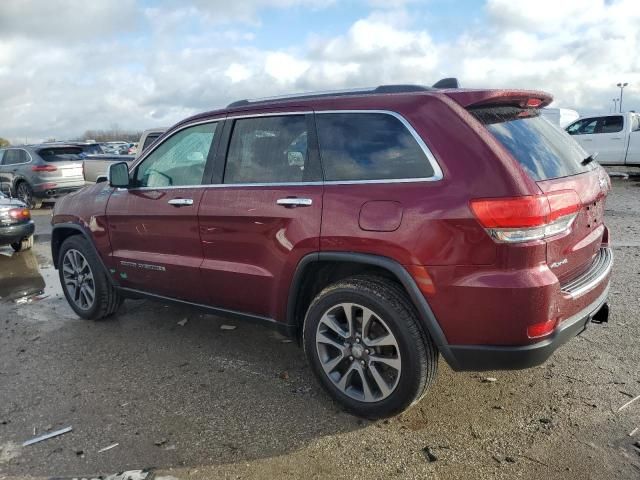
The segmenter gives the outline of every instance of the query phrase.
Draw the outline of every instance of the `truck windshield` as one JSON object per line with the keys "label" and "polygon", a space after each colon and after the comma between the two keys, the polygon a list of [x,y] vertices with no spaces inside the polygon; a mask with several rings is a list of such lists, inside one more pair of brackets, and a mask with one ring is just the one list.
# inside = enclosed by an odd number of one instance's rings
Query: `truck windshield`
{"label": "truck windshield", "polygon": [[590,156],[565,132],[540,116],[539,110],[521,108],[509,106],[495,106],[469,109],[471,113],[479,120],[522,166],[532,178],[538,181],[569,176],[579,174],[596,168],[595,162],[584,162]]}

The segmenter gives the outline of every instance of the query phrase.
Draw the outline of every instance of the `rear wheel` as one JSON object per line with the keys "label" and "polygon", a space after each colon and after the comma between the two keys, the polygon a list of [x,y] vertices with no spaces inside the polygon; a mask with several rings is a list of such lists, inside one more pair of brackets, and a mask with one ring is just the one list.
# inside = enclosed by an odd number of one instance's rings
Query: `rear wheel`
{"label": "rear wheel", "polygon": [[23,181],[17,185],[16,190],[16,196],[22,201],[30,208],[36,209],[41,207],[42,203],[42,199],[38,199],[34,197],[32,188],[29,184]]}
{"label": "rear wheel", "polygon": [[11,245],[15,252],[18,252],[32,248],[33,244],[33,236],[29,236],[28,238],[24,239],[19,242],[13,243]]}
{"label": "rear wheel", "polygon": [[77,234],[65,240],[60,249],[58,264],[59,276],[66,299],[77,315],[85,319],[98,320],[109,316],[116,312],[122,302],[122,298],[110,282],[98,258],[86,239]]}
{"label": "rear wheel", "polygon": [[418,401],[435,378],[437,366],[437,350],[430,337],[421,330],[413,307],[403,290],[391,282],[378,277],[359,276],[343,280],[327,287],[316,296],[308,310],[305,321],[303,335],[305,351],[309,362],[324,388],[350,412],[369,418],[387,417],[401,412]]}

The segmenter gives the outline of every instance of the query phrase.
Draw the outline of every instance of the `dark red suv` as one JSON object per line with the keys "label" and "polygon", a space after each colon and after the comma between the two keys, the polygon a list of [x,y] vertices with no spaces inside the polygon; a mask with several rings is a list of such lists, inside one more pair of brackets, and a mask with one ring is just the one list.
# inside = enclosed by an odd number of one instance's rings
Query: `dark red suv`
{"label": "dark red suv", "polygon": [[132,165],[121,163],[111,166],[109,180],[67,196],[56,204],[53,218],[52,253],[69,304],[82,318],[99,319],[114,314],[125,296],[142,296],[196,306],[215,314],[258,322],[299,338],[314,372],[329,393],[351,411],[369,418],[396,414],[419,400],[434,380],[439,353],[454,370],[519,369],[543,363],[557,347],[582,331],[590,321],[607,321],[606,299],[612,262],[608,231],[603,222],[604,203],[610,184],[607,174],[568,135],[542,118],[538,110],[552,101],[548,94],[532,91],[440,89],[411,86],[384,86],[373,89],[235,102],[226,108],[194,116],[174,126]]}

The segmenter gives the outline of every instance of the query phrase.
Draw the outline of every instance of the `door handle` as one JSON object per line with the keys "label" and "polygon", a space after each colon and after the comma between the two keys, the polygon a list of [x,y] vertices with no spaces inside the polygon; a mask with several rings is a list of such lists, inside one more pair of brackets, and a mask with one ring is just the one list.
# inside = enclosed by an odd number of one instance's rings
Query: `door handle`
{"label": "door handle", "polygon": [[277,200],[277,204],[288,208],[303,207],[312,206],[312,199],[306,198],[282,198]]}
{"label": "door handle", "polygon": [[180,198],[175,198],[177,199],[172,199],[168,201],[168,204],[172,205],[176,207],[186,206],[190,206],[194,204],[192,199]]}
{"label": "door handle", "polygon": [[620,140],[623,138],[621,137],[613,137],[610,139],[615,140]]}

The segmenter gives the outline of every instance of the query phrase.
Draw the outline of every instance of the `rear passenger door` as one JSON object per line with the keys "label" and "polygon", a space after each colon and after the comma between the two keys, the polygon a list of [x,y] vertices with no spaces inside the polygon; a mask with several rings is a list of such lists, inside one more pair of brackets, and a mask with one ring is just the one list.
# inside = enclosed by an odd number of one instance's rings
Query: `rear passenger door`
{"label": "rear passenger door", "polygon": [[208,290],[209,302],[214,306],[273,319],[283,319],[291,278],[300,259],[309,253],[318,251],[321,219],[323,187],[312,116],[309,112],[290,111],[283,113],[264,113],[227,119],[215,176],[218,182],[205,190],[199,213],[200,227],[204,257],[202,272],[203,283]]}

